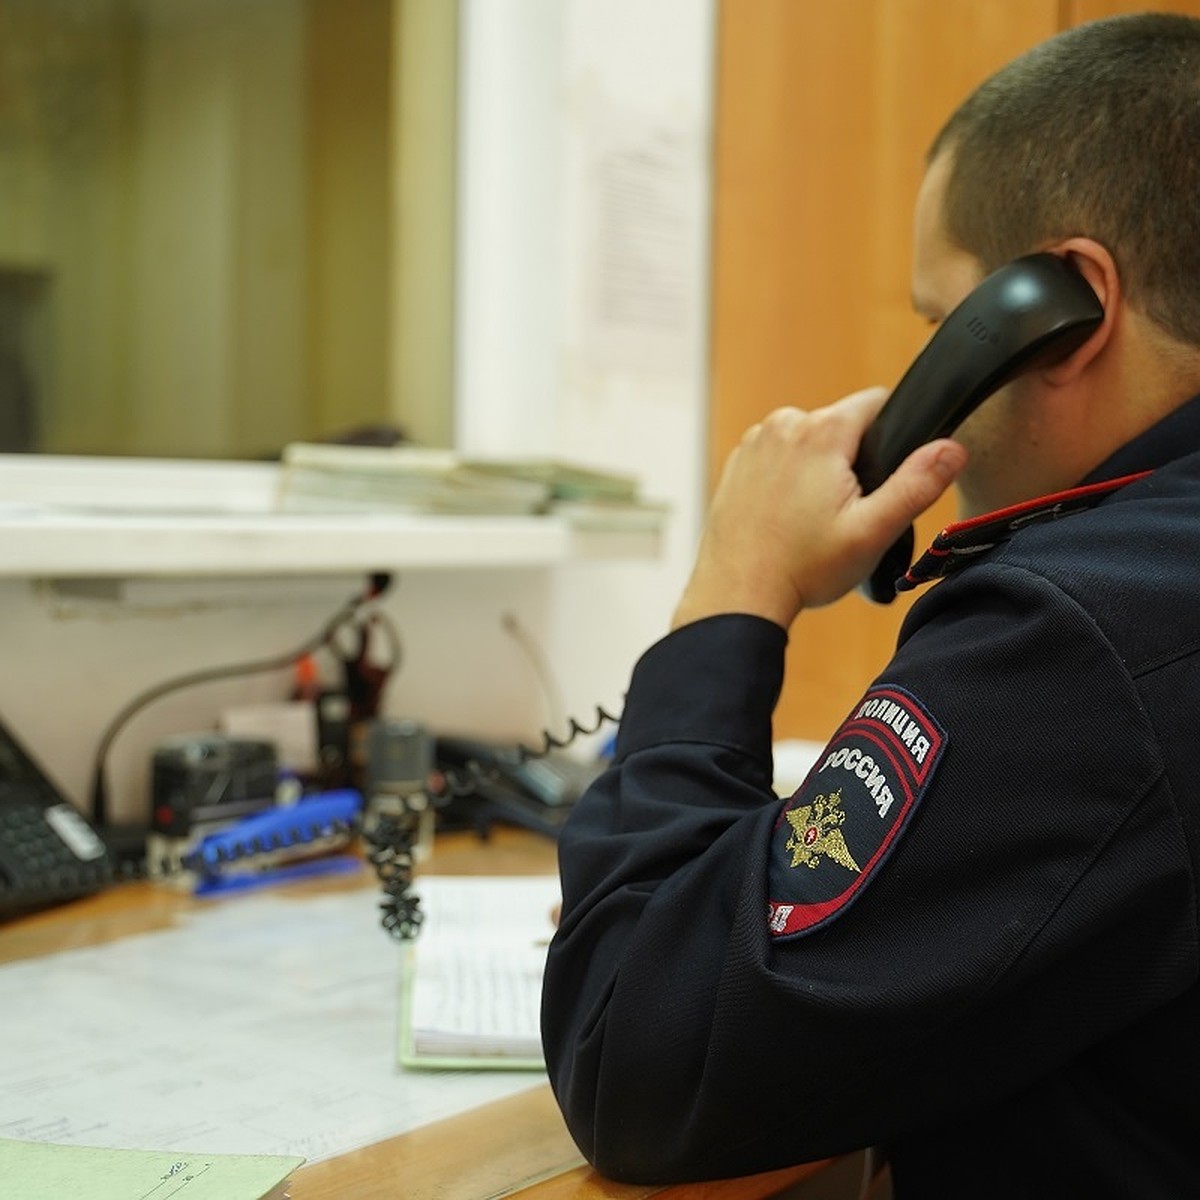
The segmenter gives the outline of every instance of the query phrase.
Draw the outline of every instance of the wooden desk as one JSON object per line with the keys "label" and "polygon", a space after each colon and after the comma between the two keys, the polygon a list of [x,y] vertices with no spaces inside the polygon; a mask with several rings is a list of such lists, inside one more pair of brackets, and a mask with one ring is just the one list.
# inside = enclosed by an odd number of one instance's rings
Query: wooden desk
{"label": "wooden desk", "polygon": [[[620,1185],[604,1179],[584,1163],[569,1136],[548,1086],[540,1086],[512,1097],[300,1169],[293,1178],[292,1200],[491,1200],[515,1196],[529,1200],[758,1200],[821,1171],[828,1163],[816,1163],[736,1180],[664,1187]],[[168,927],[198,902],[161,884],[139,883],[118,886],[96,896],[0,925],[0,962],[15,961]],[[443,835],[423,871],[430,874],[494,874],[548,872],[555,870],[554,845],[534,836],[502,829],[486,844],[467,834]],[[310,891],[375,886],[369,874],[349,880],[333,878],[292,885]]]}

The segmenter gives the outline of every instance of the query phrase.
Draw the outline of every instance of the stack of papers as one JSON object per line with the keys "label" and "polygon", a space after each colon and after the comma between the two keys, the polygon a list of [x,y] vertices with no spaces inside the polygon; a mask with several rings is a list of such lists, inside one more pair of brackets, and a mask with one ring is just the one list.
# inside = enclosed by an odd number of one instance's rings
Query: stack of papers
{"label": "stack of papers", "polygon": [[523,480],[543,486],[551,500],[595,501],[600,500],[612,503],[632,503],[638,500],[638,483],[635,477],[552,460],[508,460],[470,459],[465,461],[471,470],[494,477]]}
{"label": "stack of papers", "polygon": [[548,501],[548,488],[542,483],[474,471],[451,452],[402,446],[389,448],[293,443],[284,449],[278,506],[288,512],[394,511],[429,514],[474,514],[521,515],[543,511]]}
{"label": "stack of papers", "polygon": [[303,442],[289,444],[283,451],[278,506],[284,512],[333,513],[374,511],[426,514],[495,515],[561,514],[579,528],[627,529],[658,528],[667,510],[664,505],[640,498],[638,481],[630,476],[571,463],[542,459],[503,460],[459,457],[455,452],[402,445],[386,448]]}

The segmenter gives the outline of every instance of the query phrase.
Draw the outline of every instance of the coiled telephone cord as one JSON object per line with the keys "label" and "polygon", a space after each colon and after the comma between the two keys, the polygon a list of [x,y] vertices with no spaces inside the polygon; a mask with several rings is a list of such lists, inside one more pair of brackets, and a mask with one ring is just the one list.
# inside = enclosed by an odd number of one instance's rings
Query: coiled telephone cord
{"label": "coiled telephone cord", "polygon": [[414,870],[415,816],[409,812],[398,814],[380,813],[373,826],[362,833],[367,858],[374,868],[383,892],[383,898],[380,903],[382,926],[389,935],[398,940],[411,940],[416,937],[424,918],[419,897],[412,890]]}

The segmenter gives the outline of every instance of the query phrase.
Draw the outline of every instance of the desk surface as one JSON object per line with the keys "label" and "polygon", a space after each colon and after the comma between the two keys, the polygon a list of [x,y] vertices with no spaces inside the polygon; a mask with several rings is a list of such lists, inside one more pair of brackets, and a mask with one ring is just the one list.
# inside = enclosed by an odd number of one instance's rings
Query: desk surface
{"label": "desk surface", "polygon": [[[641,1200],[653,1196],[666,1200],[757,1200],[824,1169],[825,1163],[806,1164],[782,1171],[716,1183],[662,1187],[619,1185],[603,1178],[586,1165],[571,1141],[548,1086],[540,1086],[500,1101],[300,1169],[293,1177],[292,1200],[391,1200],[401,1194],[408,1200],[480,1200],[518,1195],[523,1200]],[[197,902],[169,888],[148,883],[125,884],[87,899],[0,925],[0,963],[29,958],[164,928]],[[513,874],[555,870],[554,846],[544,839],[504,829],[485,844],[468,834],[442,836],[423,871],[431,874]],[[326,879],[294,885],[309,891],[372,885],[360,877],[354,882]]]}

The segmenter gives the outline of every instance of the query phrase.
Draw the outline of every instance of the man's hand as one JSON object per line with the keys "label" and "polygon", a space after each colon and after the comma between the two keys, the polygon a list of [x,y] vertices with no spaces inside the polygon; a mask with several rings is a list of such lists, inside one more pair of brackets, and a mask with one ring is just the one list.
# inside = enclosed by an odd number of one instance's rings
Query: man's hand
{"label": "man's hand", "polygon": [[864,497],[852,467],[863,432],[888,398],[886,389],[872,387],[811,413],[792,408],[778,409],[748,431],[728,459],[710,510],[692,574],[674,616],[672,628],[715,614],[737,612],[763,616],[787,629],[801,610],[833,602],[859,583],[915,518],[938,499],[966,464],[966,449],[946,438],[921,446],[875,491]]}

